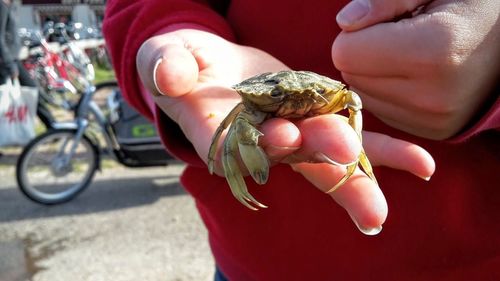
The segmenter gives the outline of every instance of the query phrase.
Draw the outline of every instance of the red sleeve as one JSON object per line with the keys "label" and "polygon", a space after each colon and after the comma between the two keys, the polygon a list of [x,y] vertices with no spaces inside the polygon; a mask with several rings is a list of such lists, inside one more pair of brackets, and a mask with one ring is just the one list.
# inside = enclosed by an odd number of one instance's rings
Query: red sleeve
{"label": "red sleeve", "polygon": [[142,86],[138,77],[135,61],[138,50],[144,41],[157,34],[168,26],[182,24],[199,26],[212,31],[220,36],[229,40],[233,39],[232,31],[224,18],[211,9],[210,4],[186,0],[108,0],[106,8],[106,12],[103,24],[103,32],[115,71],[117,79],[125,99],[142,114],[151,120],[155,120],[164,143],[169,151],[182,160],[194,164],[204,165],[192,148],[191,144],[187,141],[177,125],[166,117],[155,105],[150,95]]}
{"label": "red sleeve", "polygon": [[483,112],[487,112],[479,117],[477,121],[467,128],[461,133],[449,140],[455,143],[463,142],[476,135],[484,131],[493,130],[500,131],[500,84],[494,91],[492,100],[489,102]]}

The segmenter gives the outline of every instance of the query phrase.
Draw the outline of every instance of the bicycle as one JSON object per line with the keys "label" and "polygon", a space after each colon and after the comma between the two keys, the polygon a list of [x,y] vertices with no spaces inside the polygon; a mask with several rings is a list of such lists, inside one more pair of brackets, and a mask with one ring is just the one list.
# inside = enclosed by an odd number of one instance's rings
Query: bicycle
{"label": "bicycle", "polygon": [[[172,157],[165,151],[156,132],[154,126],[123,102],[116,82],[111,82],[88,87],[83,93],[75,109],[75,121],[55,124],[54,128],[39,136],[26,145],[18,160],[16,167],[16,178],[20,189],[27,197],[36,202],[48,205],[63,203],[74,198],[89,186],[96,171],[101,169],[102,155],[108,155],[118,162],[129,167],[162,166],[167,164]],[[95,93],[108,87],[111,92],[107,100],[107,114],[103,112],[92,98]],[[130,120],[137,120],[136,125]]]}
{"label": "bicycle", "polygon": [[[74,89],[66,92],[75,94],[78,90],[83,90],[93,78],[93,69],[90,62],[80,63],[74,65],[60,53],[53,51],[44,37],[40,37],[38,42],[34,43],[30,47],[30,54],[23,62],[24,66],[30,74],[33,79],[37,82],[44,97],[49,103],[62,108],[68,109],[66,102],[72,98],[64,95],[56,90],[61,88],[61,84],[67,81],[72,84]],[[65,50],[74,50],[77,48],[73,47]],[[37,51],[32,50],[37,47]],[[81,67],[77,67],[79,64]],[[89,69],[92,69],[91,73]]]}

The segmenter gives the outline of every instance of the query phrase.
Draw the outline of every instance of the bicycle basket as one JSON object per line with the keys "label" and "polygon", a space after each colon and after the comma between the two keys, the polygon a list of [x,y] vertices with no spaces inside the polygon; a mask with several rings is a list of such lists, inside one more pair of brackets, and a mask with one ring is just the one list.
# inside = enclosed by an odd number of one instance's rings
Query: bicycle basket
{"label": "bicycle basket", "polygon": [[134,167],[139,166],[148,166],[165,165],[172,157],[168,154],[163,146],[153,123],[144,117],[128,104],[122,97],[119,90],[115,90],[108,100],[108,106],[110,110],[110,116],[112,127],[115,133],[117,141],[120,147],[118,154],[121,159],[123,164]]}

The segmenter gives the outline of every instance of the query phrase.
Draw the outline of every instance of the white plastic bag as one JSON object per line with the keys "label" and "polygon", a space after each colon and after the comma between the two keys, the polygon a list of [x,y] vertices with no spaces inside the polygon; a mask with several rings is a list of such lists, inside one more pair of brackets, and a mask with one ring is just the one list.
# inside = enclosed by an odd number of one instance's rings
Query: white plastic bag
{"label": "white plastic bag", "polygon": [[0,147],[14,145],[23,145],[27,143],[33,138],[35,137],[35,118],[37,109],[38,95],[38,89],[30,87],[21,87],[19,83],[18,79],[7,79],[6,83],[0,86]]}

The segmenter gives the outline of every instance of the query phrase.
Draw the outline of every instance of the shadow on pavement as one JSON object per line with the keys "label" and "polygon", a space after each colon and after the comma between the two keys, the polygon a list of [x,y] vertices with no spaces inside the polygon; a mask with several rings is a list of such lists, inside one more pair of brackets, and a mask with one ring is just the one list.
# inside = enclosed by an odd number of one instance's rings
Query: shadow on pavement
{"label": "shadow on pavement", "polygon": [[18,156],[17,154],[7,153],[3,153],[0,149],[0,164],[5,165],[10,165],[15,166],[17,162]]}
{"label": "shadow on pavement", "polygon": [[81,214],[101,212],[140,206],[153,203],[165,196],[175,196],[187,194],[179,183],[177,176],[142,176],[133,178],[94,180],[92,184],[74,199],[66,203],[49,206],[41,205],[30,200],[22,194],[20,190],[16,188],[0,189],[0,222],[4,222],[21,220]]}

